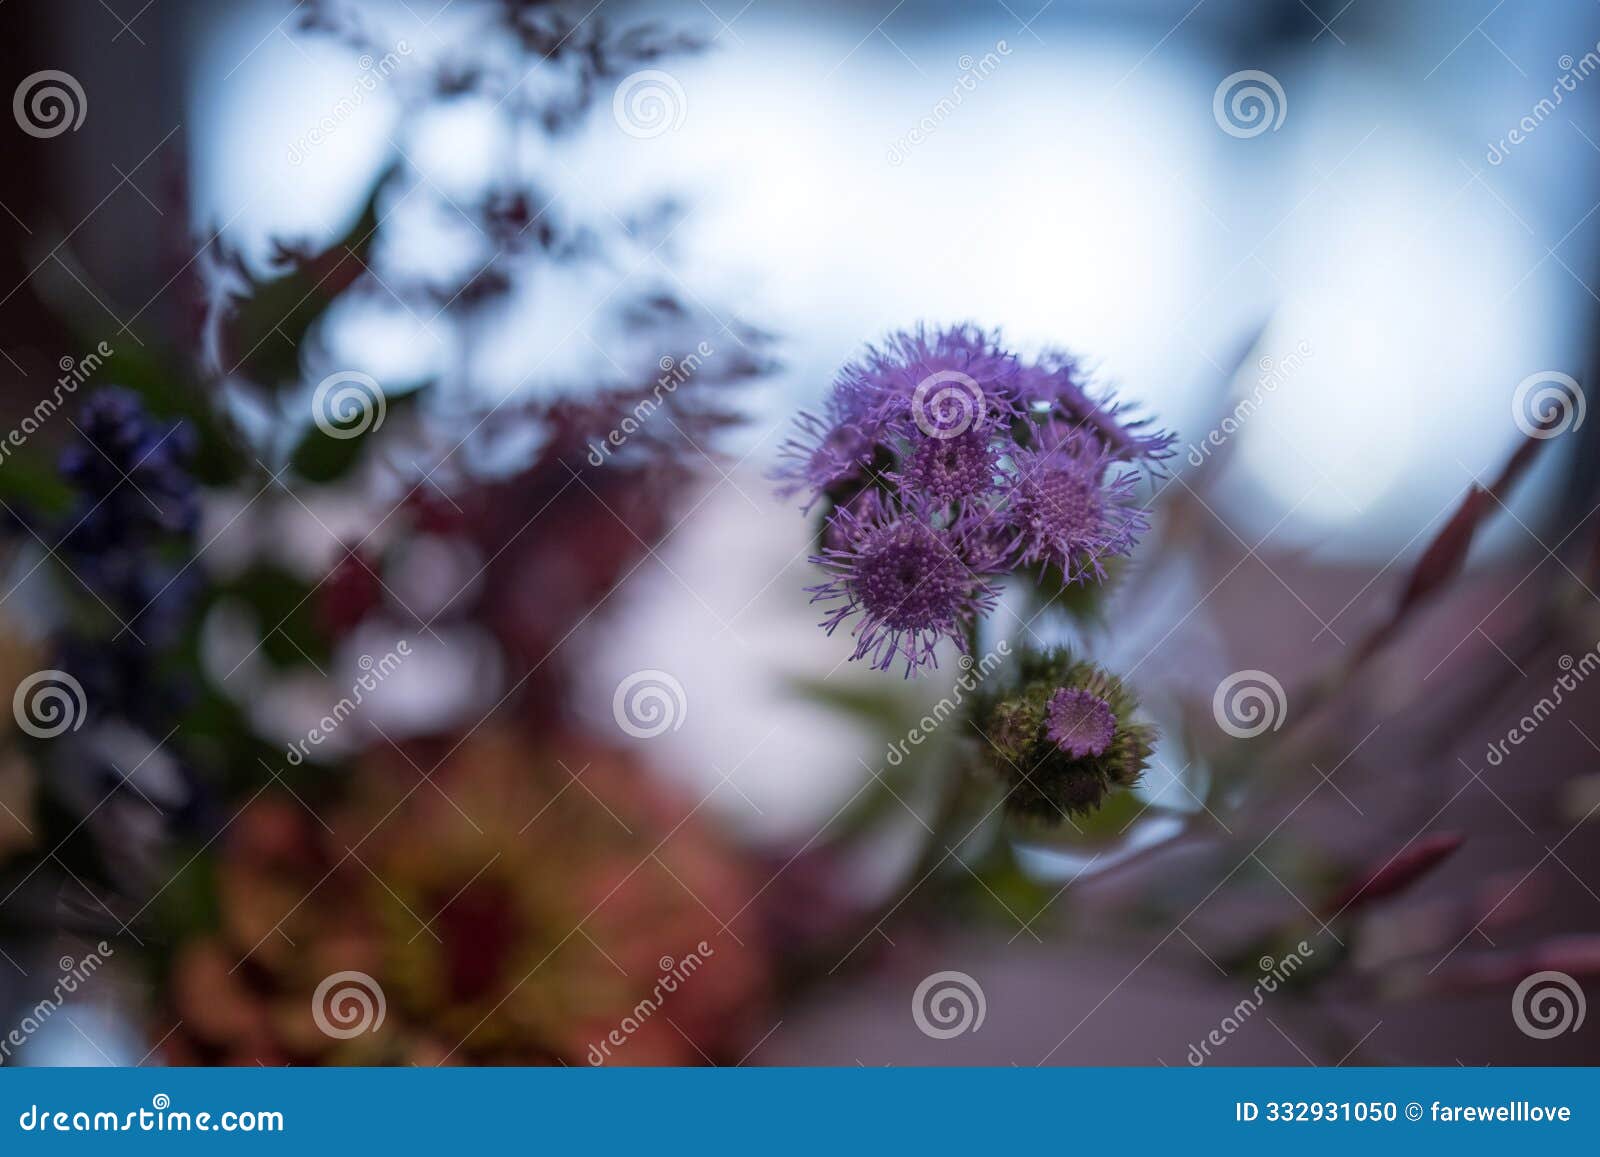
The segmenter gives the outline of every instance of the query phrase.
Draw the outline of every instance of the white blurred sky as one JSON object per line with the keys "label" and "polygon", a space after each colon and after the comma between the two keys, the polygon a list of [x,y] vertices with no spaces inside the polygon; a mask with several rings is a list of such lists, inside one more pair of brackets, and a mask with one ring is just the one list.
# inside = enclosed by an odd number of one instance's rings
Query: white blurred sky
{"label": "white blurred sky", "polygon": [[[1362,4],[1320,34],[1314,20],[1277,56],[1244,47],[1270,4],[1053,4],[1024,28],[1036,3],[829,5],[721,0],[717,3],[655,5],[658,16],[718,38],[705,57],[667,62],[688,101],[682,128],[649,141],[623,135],[604,102],[574,141],[512,143],[488,106],[466,102],[405,125],[382,88],[299,167],[288,162],[290,144],[349,91],[360,70],[346,51],[293,35],[285,4],[237,4],[218,14],[194,73],[198,214],[261,252],[269,235],[332,238],[392,146],[403,148],[437,192],[460,199],[519,157],[534,166],[564,214],[605,223],[657,192],[681,194],[690,214],[661,253],[529,291],[490,340],[478,368],[491,393],[513,389],[539,364],[530,390],[595,368],[583,315],[623,278],[680,278],[700,301],[778,332],[786,370],[760,397],[747,440],[760,462],[780,439],[766,436],[796,406],[817,401],[837,364],[887,329],[927,318],[1000,324],[1025,349],[1050,341],[1074,348],[1193,441],[1214,422],[1212,382],[1242,337],[1271,316],[1263,354],[1282,357],[1303,340],[1313,353],[1247,428],[1225,513],[1240,534],[1385,561],[1450,504],[1473,474],[1491,471],[1514,442],[1509,396],[1520,379],[1545,368],[1578,372],[1598,218],[1592,218],[1599,93],[1578,93],[1499,167],[1484,152],[1555,84],[1562,54],[1580,56],[1600,38],[1600,8],[1574,3],[1485,17],[1490,4]],[[349,318],[348,348],[381,375],[448,363],[444,344],[402,311],[373,307]],[[1288,94],[1283,127],[1249,140],[1225,135],[1212,117],[1212,94],[1223,76],[1247,66],[1271,70]],[[1004,40],[1010,53],[899,166],[888,151],[955,86],[962,56],[980,58]],[[384,25],[423,61],[456,35],[464,6],[388,8]],[[463,261],[465,222],[416,199],[426,243],[406,259],[442,271]]]}

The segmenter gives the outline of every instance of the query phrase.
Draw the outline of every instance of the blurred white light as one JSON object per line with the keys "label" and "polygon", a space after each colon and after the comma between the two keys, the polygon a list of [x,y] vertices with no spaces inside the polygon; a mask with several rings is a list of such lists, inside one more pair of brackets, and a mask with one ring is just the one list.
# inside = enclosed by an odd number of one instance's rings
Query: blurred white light
{"label": "blurred white light", "polygon": [[[1540,350],[1556,344],[1566,318],[1537,282],[1526,278],[1540,256],[1506,207],[1432,134],[1405,124],[1384,123],[1346,158],[1334,183],[1311,178],[1312,190],[1262,254],[1284,296],[1262,349],[1278,357],[1298,345],[1308,352],[1244,427],[1228,517],[1245,537],[1264,534],[1293,509],[1273,541],[1315,543],[1339,529],[1341,548],[1387,557],[1454,502],[1477,474],[1492,473],[1516,442],[1508,404],[1516,382],[1541,364]],[[1245,367],[1245,388],[1253,384],[1254,367]]]}

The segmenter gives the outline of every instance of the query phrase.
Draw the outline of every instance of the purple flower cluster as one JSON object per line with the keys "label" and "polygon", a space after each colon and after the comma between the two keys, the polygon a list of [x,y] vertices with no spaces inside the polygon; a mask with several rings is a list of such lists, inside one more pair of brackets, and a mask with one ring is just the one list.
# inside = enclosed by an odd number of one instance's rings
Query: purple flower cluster
{"label": "purple flower cluster", "polygon": [[1170,454],[1174,438],[1110,399],[1091,395],[1077,362],[1058,352],[1027,362],[1002,348],[997,336],[970,325],[902,332],[841,370],[821,414],[801,414],[797,436],[785,444],[780,493],[806,495],[806,509],[821,507],[825,517],[822,552],[812,560],[830,573],[830,581],[810,589],[814,601],[833,604],[822,624],[830,633],[857,615],[855,659],[867,658],[881,670],[903,657],[907,676],[935,663],[935,648],[943,638],[966,650],[978,619],[994,607],[1002,576],[1022,568],[1038,568],[1049,582],[1084,583],[1105,577],[1105,559],[1128,554],[1148,524],[1136,496],[1139,463],[1154,465]]}
{"label": "purple flower cluster", "polygon": [[79,509],[64,543],[87,567],[108,555],[141,548],[164,536],[193,534],[199,518],[199,502],[196,486],[185,465],[196,449],[194,432],[184,423],[162,423],[151,416],[136,393],[110,386],[92,394],[79,413],[76,428],[81,437],[62,450],[59,466],[62,475],[73,487]]}
{"label": "purple flower cluster", "polygon": [[78,437],[61,452],[60,471],[75,495],[55,554],[89,597],[58,643],[62,664],[83,683],[97,709],[157,728],[168,725],[180,698],[157,672],[162,654],[175,644],[189,619],[199,577],[189,566],[200,509],[199,490],[186,465],[195,452],[195,436],[188,424],[156,420],[133,391],[112,387],[97,391],[84,405],[75,422]]}

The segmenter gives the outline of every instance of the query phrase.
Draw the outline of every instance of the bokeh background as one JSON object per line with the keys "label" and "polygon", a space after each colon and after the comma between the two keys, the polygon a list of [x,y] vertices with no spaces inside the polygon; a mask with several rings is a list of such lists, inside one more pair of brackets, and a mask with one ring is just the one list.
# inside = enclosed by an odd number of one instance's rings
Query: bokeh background
{"label": "bokeh background", "polygon": [[[1600,969],[1600,727],[1585,687],[1503,765],[1485,753],[1596,640],[1594,523],[1599,423],[1574,422],[1494,499],[1449,589],[1385,629],[1396,603],[1473,485],[1487,486],[1524,440],[1512,400],[1531,375],[1588,378],[1600,297],[1600,13],[1591,3],[15,1],[0,7],[8,87],[43,68],[71,73],[88,114],[76,130],[42,139],[7,127],[0,175],[0,423],[14,427],[48,390],[61,360],[107,341],[127,356],[170,350],[196,399],[235,429],[239,470],[205,477],[194,574],[220,588],[269,559],[312,594],[343,567],[358,611],[266,647],[267,595],[215,599],[196,615],[193,674],[279,753],[403,634],[424,658],[407,662],[350,727],[339,760],[379,759],[417,772],[472,757],[490,771],[466,793],[489,813],[527,803],[530,815],[574,780],[580,758],[618,781],[586,795],[640,846],[521,852],[519,832],[463,852],[458,874],[413,880],[429,857],[449,861],[449,816],[402,812],[365,871],[408,913],[426,895],[442,914],[493,862],[516,865],[484,912],[523,908],[520,890],[602,897],[635,858],[660,867],[628,919],[590,943],[628,983],[685,935],[722,953],[716,988],[624,1062],[1188,1064],[1190,1047],[1231,1014],[1259,971],[1250,962],[1303,922],[1330,974],[1291,996],[1271,997],[1210,1063],[1593,1063],[1596,1024],[1541,1040],[1518,1030],[1511,994],[1523,975],[1555,968],[1578,990]],[[817,405],[838,366],[885,332],[917,321],[976,321],[1023,349],[1068,345],[1179,434],[1158,548],[1105,626],[1038,623],[1039,634],[1084,645],[1130,677],[1166,736],[1132,812],[1047,846],[1003,835],[1004,866],[961,845],[929,850],[926,782],[888,774],[884,748],[944,692],[843,663],[848,647],[817,630],[803,591],[814,527],[765,480],[797,409]],[[436,991],[506,942],[544,978],[542,956],[565,951],[487,915],[460,912],[461,947],[434,936],[429,914],[348,951],[386,981],[390,1017],[424,1025],[406,1053],[327,1055],[280,1019],[297,990],[269,960],[261,978],[211,949],[230,906],[264,899],[251,928],[336,940],[339,905],[297,902],[384,790],[325,806],[285,769],[295,799],[253,828],[233,821],[253,793],[255,748],[215,740],[178,756],[161,818],[128,817],[155,887],[104,886],[39,838],[47,830],[82,840],[101,793],[60,790],[61,755],[22,744],[7,773],[17,859],[0,905],[0,1002],[18,1020],[85,938],[118,946],[106,979],[77,994],[18,1053],[41,1065],[322,1059],[575,1062],[632,1001],[594,994],[588,961],[523,1009],[523,967],[493,967],[467,1003],[500,1035],[472,1050],[483,1029]],[[673,415],[670,484],[647,472],[584,483],[596,509],[567,511],[563,476],[519,475],[546,451],[551,414],[576,405],[578,447],[630,411],[657,360],[709,345],[719,370],[712,408]],[[311,387],[333,370],[359,371],[414,399],[391,409],[390,441],[349,472],[308,469],[298,447]],[[1270,671],[1289,690],[1290,727],[1271,753],[1219,754],[1211,692],[1231,671]],[[50,536],[19,536],[5,563],[7,634],[46,654],[62,610],[47,588]],[[1452,855],[1381,903],[1332,914],[1321,900],[1423,838],[1448,840]],[[924,977],[959,970],[982,989],[986,1017],[975,1032],[930,1036],[911,1015]],[[674,728],[643,739],[617,730],[618,685],[638,671],[669,672],[683,692]],[[1218,87],[1245,69],[1278,85],[1273,125],[1228,131]],[[668,78],[665,132],[614,103],[627,75],[660,69]],[[291,268],[305,277],[263,305],[248,342],[229,330],[228,297]],[[644,834],[688,820],[706,846],[664,863]],[[156,920],[200,862],[224,880],[170,922]],[[1261,399],[1221,451],[1191,454],[1244,396]],[[646,26],[649,51],[608,60],[605,39]],[[519,760],[558,776],[549,791],[519,785]],[[53,422],[29,449],[42,457],[75,429]],[[416,928],[438,940],[448,963],[415,957]],[[433,502],[416,520],[386,521],[398,503]],[[24,822],[43,798],[59,822]]]}

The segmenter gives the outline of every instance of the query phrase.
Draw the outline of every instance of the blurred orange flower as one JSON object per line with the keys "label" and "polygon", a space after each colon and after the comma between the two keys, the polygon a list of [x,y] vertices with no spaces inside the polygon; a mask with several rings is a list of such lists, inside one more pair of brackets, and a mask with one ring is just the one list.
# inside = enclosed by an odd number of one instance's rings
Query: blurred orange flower
{"label": "blurred orange flower", "polygon": [[215,875],[218,926],[182,944],[169,974],[169,1003],[179,1024],[164,1046],[173,1062],[386,1064],[555,1063],[689,1064],[739,1057],[741,1040],[761,1033],[767,962],[758,934],[728,927],[754,894],[742,860],[626,754],[583,740],[540,741],[488,726],[449,751],[433,773],[419,751],[375,753],[362,764],[343,804],[325,818],[286,793],[260,795],[231,827]]}

